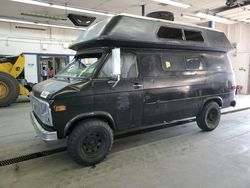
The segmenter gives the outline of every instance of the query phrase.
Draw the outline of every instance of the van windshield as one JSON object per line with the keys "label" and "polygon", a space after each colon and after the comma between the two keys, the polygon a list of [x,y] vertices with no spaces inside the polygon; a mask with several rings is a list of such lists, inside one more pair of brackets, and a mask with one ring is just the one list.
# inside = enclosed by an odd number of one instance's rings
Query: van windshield
{"label": "van windshield", "polygon": [[69,64],[56,75],[56,77],[60,77],[75,78],[90,78],[95,70],[97,66],[99,63],[99,61],[102,56],[102,54],[101,53],[97,53],[95,54],[91,54],[85,55],[81,57],[74,58]]}

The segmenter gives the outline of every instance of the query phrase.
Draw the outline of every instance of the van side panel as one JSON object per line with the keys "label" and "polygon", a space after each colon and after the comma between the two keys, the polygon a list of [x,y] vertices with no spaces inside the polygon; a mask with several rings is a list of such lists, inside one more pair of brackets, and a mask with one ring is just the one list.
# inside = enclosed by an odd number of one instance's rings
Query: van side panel
{"label": "van side panel", "polygon": [[[139,53],[141,76],[143,77],[144,93],[144,107],[143,122],[145,125],[149,125],[153,123],[157,123],[195,116],[198,114],[207,100],[212,100],[218,98],[222,99],[223,108],[225,107],[229,107],[234,97],[234,92],[233,88],[234,84],[234,77],[230,63],[226,53],[185,51],[160,50],[158,51],[146,51]],[[187,67],[188,61],[198,59],[200,61],[200,65],[199,69]]]}
{"label": "van side panel", "polygon": [[228,55],[225,53],[204,53],[206,54],[202,54],[206,62],[207,66],[207,79],[203,94],[201,95],[206,96],[220,96],[223,100],[223,108],[229,107],[234,99],[235,78],[233,73],[232,68]]}
{"label": "van side panel", "polygon": [[184,52],[172,51],[163,51],[153,52],[148,51],[148,52],[140,54],[141,72],[143,77],[144,83],[144,115],[143,119],[145,124],[159,123],[163,121],[170,121],[176,119],[182,118],[184,116],[186,117],[193,116],[199,112],[197,111],[201,105],[201,100],[199,96],[199,90],[201,86],[205,84],[205,80],[204,73],[200,73],[193,79],[193,75],[188,72],[185,72],[184,56]]}
{"label": "van side panel", "polygon": [[[226,53],[218,52],[166,50],[132,49],[137,54],[137,58],[139,73],[139,77],[135,79],[125,80],[122,79],[116,87],[112,89],[112,84],[108,84],[109,79],[94,79],[89,81],[81,88],[79,92],[64,94],[62,99],[58,96],[53,105],[58,104],[65,104],[67,107],[67,112],[53,113],[54,124],[60,138],[63,137],[65,124],[67,122],[78,115],[95,111],[103,111],[109,113],[115,121],[116,127],[116,132],[124,130],[128,131],[139,126],[144,126],[195,116],[199,113],[205,103],[209,100],[218,99],[222,99],[222,108],[229,107],[234,99],[234,92],[235,80],[230,61]],[[194,66],[198,58],[202,67],[199,70]],[[143,88],[137,89],[133,88],[134,83],[142,84]],[[192,59],[193,66],[189,64]]]}

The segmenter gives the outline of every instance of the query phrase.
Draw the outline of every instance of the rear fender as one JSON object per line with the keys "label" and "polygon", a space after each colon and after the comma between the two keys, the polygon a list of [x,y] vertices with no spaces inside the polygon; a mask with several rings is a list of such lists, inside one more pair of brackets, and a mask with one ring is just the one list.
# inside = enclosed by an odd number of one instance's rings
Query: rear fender
{"label": "rear fender", "polygon": [[220,107],[224,106],[223,105],[223,99],[221,97],[217,96],[212,96],[214,97],[209,97],[203,100],[202,108],[208,103],[212,101],[217,102]]}

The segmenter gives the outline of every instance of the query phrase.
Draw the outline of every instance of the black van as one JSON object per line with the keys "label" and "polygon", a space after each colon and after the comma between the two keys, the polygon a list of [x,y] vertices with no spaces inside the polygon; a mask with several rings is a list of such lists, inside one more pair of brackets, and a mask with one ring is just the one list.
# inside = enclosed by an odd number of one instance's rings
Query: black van
{"label": "black van", "polygon": [[196,116],[198,126],[205,131],[212,131],[219,125],[221,108],[235,106],[234,95],[235,81],[230,62],[227,54],[232,48],[224,33],[206,28],[186,25],[152,18],[136,17],[125,15],[117,15],[98,23],[90,28],[80,36],[75,44],[70,47],[77,52],[74,60],[52,79],[40,83],[33,87],[33,91],[31,95],[31,102],[32,106],[31,119],[37,133],[43,140],[54,140],[67,138],[68,151],[73,160],[82,165],[92,165],[103,160],[111,148],[114,135],[180,119]]}

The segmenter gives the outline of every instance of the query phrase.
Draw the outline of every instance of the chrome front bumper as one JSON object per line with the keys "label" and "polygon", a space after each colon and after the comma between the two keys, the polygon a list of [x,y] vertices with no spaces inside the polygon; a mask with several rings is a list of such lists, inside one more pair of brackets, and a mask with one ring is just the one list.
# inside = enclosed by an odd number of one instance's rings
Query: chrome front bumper
{"label": "chrome front bumper", "polygon": [[51,132],[44,129],[39,123],[36,119],[36,118],[33,113],[32,111],[30,114],[30,118],[35,130],[37,134],[42,140],[49,141],[57,140],[58,139],[57,134],[57,132],[55,131]]}

